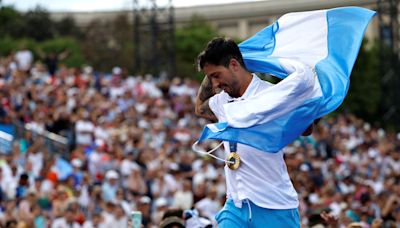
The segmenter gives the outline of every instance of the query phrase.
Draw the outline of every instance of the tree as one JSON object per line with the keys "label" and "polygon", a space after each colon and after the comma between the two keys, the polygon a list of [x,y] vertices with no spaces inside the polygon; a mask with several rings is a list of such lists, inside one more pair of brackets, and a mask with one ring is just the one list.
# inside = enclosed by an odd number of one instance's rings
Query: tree
{"label": "tree", "polygon": [[59,21],[54,23],[55,32],[57,36],[71,36],[77,38],[82,38],[83,36],[82,32],[80,30],[77,26],[75,20],[70,16],[68,16],[63,18]]}
{"label": "tree", "polygon": [[381,93],[380,89],[381,89],[380,85],[381,77],[379,71],[379,49],[376,41],[369,49],[368,47],[368,40],[364,40],[350,78],[350,86],[348,94],[341,108],[342,111],[345,110],[358,116],[368,121],[373,122],[379,120],[379,105]]}
{"label": "tree", "polygon": [[120,14],[113,20],[112,24],[111,31],[114,36],[113,38],[115,43],[114,47],[118,54],[115,58],[114,66],[118,66],[127,67],[131,72],[133,69],[133,59],[132,61],[133,55],[133,35],[132,26],[130,22],[127,14]]}
{"label": "tree", "polygon": [[37,41],[42,41],[53,38],[55,33],[54,27],[54,23],[51,19],[49,14],[48,11],[40,6],[38,6],[33,10],[31,10],[24,14],[23,18],[26,22],[26,27],[25,29],[26,33],[25,35],[34,39]]}
{"label": "tree", "polygon": [[61,60],[60,62],[64,63],[68,66],[73,67],[80,67],[85,63],[85,59],[83,57],[80,45],[80,42],[74,38],[70,37],[59,37],[61,38],[50,39],[52,40],[47,40],[36,45],[37,47],[36,52],[39,48],[45,55],[39,57],[44,58],[48,54],[52,52],[58,54],[65,52],[67,53],[66,58]]}
{"label": "tree", "polygon": [[9,37],[14,38],[18,38],[22,37],[26,35],[25,33],[26,23],[23,18],[23,15],[17,11],[12,7],[8,6],[1,6],[0,9],[0,37],[2,38]]}
{"label": "tree", "polygon": [[132,68],[133,63],[132,58],[132,28],[128,21],[128,18],[126,14],[121,14],[111,21],[101,21],[97,20],[90,22],[90,23],[86,31],[84,40],[82,43],[82,47],[85,57],[89,60],[91,65],[96,69],[108,72],[115,66],[120,66]]}
{"label": "tree", "polygon": [[189,24],[183,27],[176,30],[176,49],[177,71],[177,76],[195,78],[201,80],[204,76],[197,71],[196,60],[197,56],[205,47],[209,40],[220,35],[216,31],[211,25],[207,23],[199,17],[194,16],[189,23]]}

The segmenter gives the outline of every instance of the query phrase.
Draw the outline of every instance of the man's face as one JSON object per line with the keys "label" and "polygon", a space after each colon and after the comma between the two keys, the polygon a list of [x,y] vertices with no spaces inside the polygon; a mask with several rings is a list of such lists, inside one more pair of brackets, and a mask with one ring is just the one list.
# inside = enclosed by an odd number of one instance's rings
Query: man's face
{"label": "man's face", "polygon": [[227,68],[221,65],[206,64],[203,68],[203,71],[211,81],[212,85],[213,88],[215,92],[218,92],[218,90],[223,90],[227,93],[232,97],[239,97],[240,95],[240,82],[237,75],[234,70],[231,63]]}
{"label": "man's face", "polygon": [[65,218],[69,223],[74,221],[74,213],[72,211],[68,210],[65,212]]}

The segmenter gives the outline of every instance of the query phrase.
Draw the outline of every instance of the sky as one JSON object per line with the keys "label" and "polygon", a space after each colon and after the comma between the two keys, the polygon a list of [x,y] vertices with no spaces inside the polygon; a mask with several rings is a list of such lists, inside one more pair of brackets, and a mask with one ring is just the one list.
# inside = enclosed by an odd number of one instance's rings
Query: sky
{"label": "sky", "polygon": [[[133,0],[2,0],[2,5],[13,5],[17,10],[26,11],[35,8],[35,6],[40,5],[49,11],[53,12],[74,11],[102,11],[121,10],[132,9],[133,5]],[[258,1],[256,0],[172,0],[174,7],[184,7],[198,5],[214,4],[218,4],[238,2],[253,1]],[[168,4],[168,0],[156,0],[159,6],[164,6]],[[138,0],[139,4],[149,4],[150,0]]]}

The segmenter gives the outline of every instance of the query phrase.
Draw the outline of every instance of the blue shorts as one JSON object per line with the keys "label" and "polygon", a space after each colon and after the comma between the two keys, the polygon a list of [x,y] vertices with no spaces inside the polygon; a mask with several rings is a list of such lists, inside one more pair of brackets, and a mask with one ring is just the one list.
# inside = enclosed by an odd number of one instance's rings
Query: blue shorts
{"label": "blue shorts", "polygon": [[225,204],[222,210],[215,217],[218,223],[218,228],[252,227],[257,228],[295,228],[293,227],[300,228],[300,218],[299,213],[297,208],[293,209],[268,209],[260,207],[256,205],[249,200],[243,200],[241,208],[237,208],[234,204],[232,199],[228,199]]}

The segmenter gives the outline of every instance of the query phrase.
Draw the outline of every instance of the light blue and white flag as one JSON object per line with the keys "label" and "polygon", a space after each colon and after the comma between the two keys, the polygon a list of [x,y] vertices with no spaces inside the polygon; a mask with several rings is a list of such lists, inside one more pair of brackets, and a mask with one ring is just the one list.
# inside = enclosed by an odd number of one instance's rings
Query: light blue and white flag
{"label": "light blue and white flag", "polygon": [[265,28],[239,45],[247,68],[252,72],[267,73],[284,79],[276,85],[249,99],[223,105],[227,121],[208,125],[203,130],[199,142],[209,139],[221,140],[242,143],[266,152],[276,153],[301,135],[313,121],[337,109],[343,101],[349,88],[349,78],[360,48],[363,36],[368,24],[375,12],[367,9],[356,7],[345,7],[332,9],[285,14],[273,24]]}

